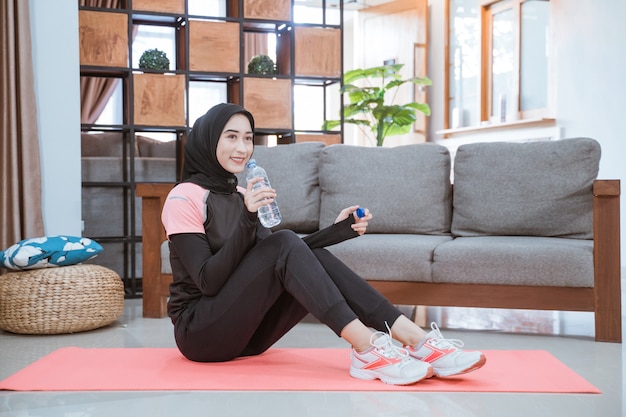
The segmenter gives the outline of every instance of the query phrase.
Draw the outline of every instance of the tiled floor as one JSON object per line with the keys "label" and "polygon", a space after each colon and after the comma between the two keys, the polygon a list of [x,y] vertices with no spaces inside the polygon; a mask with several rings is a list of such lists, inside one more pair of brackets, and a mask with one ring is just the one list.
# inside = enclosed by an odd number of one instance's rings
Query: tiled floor
{"label": "tiled floor", "polygon": [[[27,393],[0,392],[0,416],[82,417],[201,416],[343,417],[362,416],[398,417],[403,416],[455,417],[552,416],[596,416],[609,417],[626,416],[624,397],[626,369],[626,350],[623,344],[599,343],[592,341],[593,319],[588,313],[560,313],[494,310],[490,309],[431,309],[428,317],[439,322],[446,336],[464,340],[467,347],[474,349],[538,349],[547,350],[602,391],[600,395],[551,394],[465,393],[291,392],[172,392],[49,392]],[[0,379],[7,377],[37,359],[59,348],[67,346],[94,347],[175,347],[169,319],[142,319],[140,300],[128,300],[122,318],[109,327],[79,334],[51,336],[31,336],[15,335],[0,331]],[[345,343],[323,326],[306,319],[277,344],[282,347],[346,347]]]}

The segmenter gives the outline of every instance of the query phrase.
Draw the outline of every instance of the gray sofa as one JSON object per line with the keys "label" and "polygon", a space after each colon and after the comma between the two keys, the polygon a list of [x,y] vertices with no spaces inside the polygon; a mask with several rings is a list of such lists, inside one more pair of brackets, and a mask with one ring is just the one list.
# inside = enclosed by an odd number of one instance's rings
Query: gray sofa
{"label": "gray sofa", "polygon": [[[386,148],[375,148],[308,143],[256,148],[254,156],[267,171],[283,216],[283,222],[276,228],[288,228],[305,235],[331,223],[342,208],[356,204],[369,208],[373,215],[366,234],[327,248],[396,304],[594,311],[596,316],[596,340],[621,341],[621,321],[619,241],[619,181],[597,180],[601,146],[593,139],[577,138],[555,141],[518,143],[479,143],[458,147],[453,166],[447,147],[435,144],[423,144]],[[143,227],[144,315],[165,315],[166,285],[171,279],[167,249],[160,225],[146,207],[148,200],[158,210],[171,185],[145,184],[137,189],[144,200]],[[156,233],[146,237],[147,227]]]}

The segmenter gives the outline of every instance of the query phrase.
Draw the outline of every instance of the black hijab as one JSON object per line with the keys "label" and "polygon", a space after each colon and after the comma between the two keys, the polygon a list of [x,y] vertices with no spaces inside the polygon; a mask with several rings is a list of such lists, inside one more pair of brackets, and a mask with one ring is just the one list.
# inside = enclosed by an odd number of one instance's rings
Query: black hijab
{"label": "black hijab", "polygon": [[237,177],[223,168],[217,160],[216,151],[218,141],[223,130],[230,118],[236,114],[244,114],[249,120],[254,132],[254,120],[252,115],[244,108],[236,104],[222,103],[211,108],[207,113],[196,120],[191,131],[188,136],[184,149],[183,182],[191,182],[201,186],[213,192],[224,194],[230,194],[236,191]]}

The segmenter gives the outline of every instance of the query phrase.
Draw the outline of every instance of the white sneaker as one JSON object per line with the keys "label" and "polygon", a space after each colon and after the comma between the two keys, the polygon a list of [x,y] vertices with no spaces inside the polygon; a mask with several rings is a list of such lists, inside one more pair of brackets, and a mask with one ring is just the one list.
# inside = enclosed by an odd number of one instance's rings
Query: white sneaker
{"label": "white sneaker", "polygon": [[431,330],[419,344],[415,347],[405,346],[410,356],[418,360],[432,364],[435,376],[442,377],[466,373],[481,368],[486,362],[486,358],[481,352],[475,351],[466,351],[462,350],[463,342],[455,339],[445,339],[439,329],[434,321],[431,325]]}
{"label": "white sneaker", "polygon": [[379,379],[384,383],[396,385],[408,385],[429,377],[433,376],[433,368],[428,364],[410,357],[406,349],[394,345],[390,336],[382,332],[377,332],[372,335],[370,342],[372,346],[367,350],[361,353],[357,352],[354,348],[351,352],[351,359],[350,376],[357,378],[367,380]]}

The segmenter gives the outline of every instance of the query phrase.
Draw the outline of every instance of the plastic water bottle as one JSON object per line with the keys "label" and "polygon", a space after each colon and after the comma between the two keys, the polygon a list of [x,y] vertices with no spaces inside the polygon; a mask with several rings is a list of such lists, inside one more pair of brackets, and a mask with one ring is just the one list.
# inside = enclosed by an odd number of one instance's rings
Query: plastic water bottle
{"label": "plastic water bottle", "polygon": [[[272,203],[262,206],[258,209],[258,217],[262,225],[267,228],[271,228],[279,224],[282,219],[278,206],[275,200]],[[247,164],[247,173],[246,178],[249,182],[252,178],[260,177],[264,180],[255,183],[253,189],[257,189],[263,187],[271,188],[270,183],[265,170],[262,167],[258,166],[255,160],[251,159]]]}

